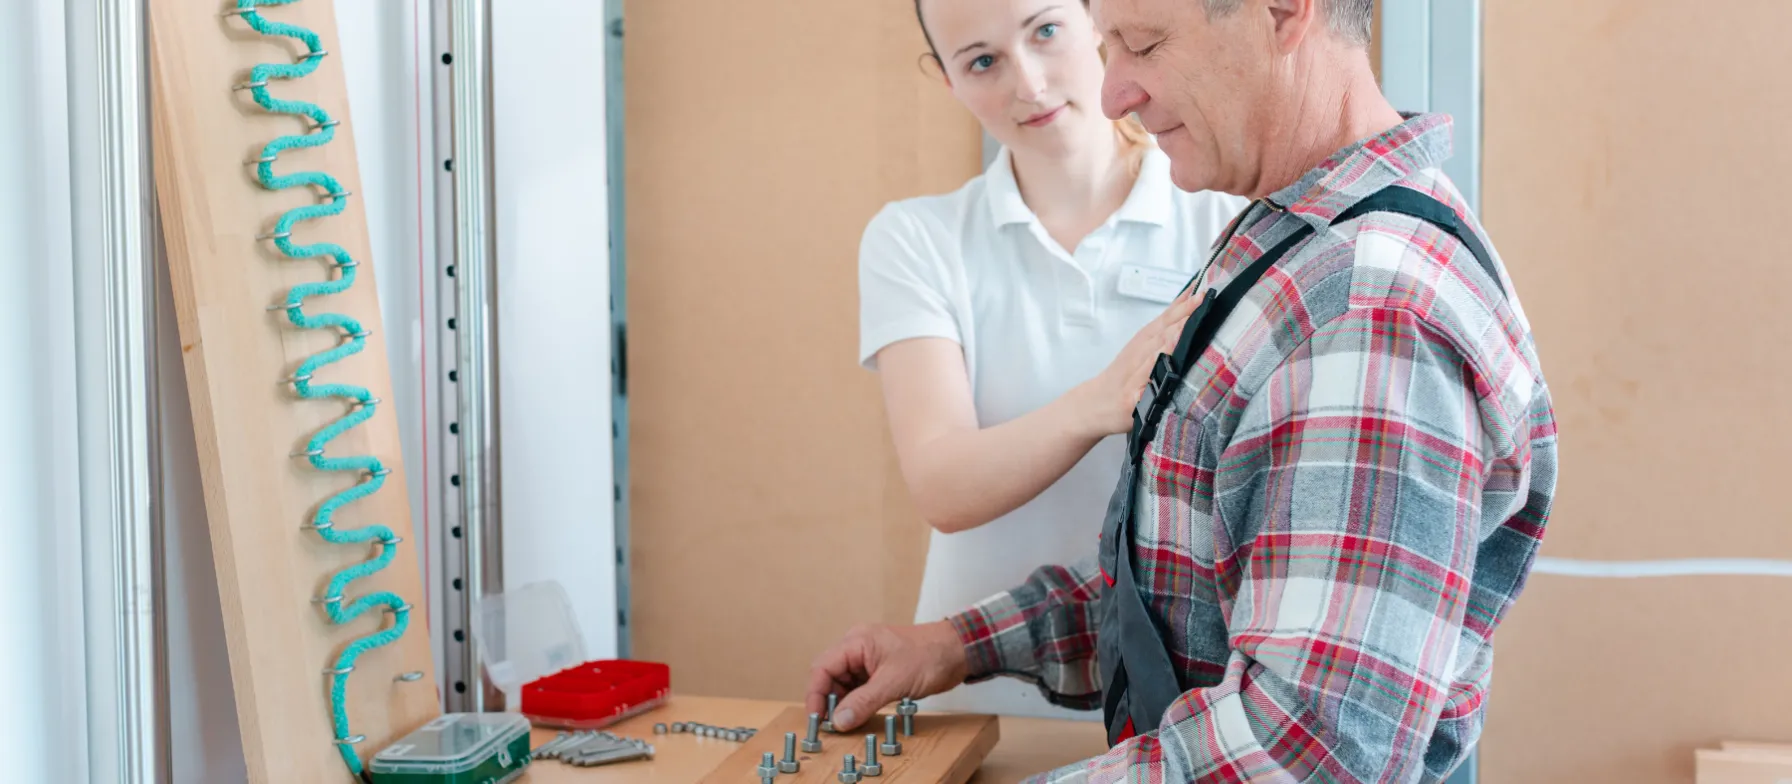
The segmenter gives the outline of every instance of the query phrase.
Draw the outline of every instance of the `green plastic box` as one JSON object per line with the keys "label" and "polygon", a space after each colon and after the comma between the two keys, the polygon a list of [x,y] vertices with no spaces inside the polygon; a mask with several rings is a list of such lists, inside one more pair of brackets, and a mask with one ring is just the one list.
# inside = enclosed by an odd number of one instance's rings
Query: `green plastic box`
{"label": "green plastic box", "polygon": [[377,753],[368,765],[374,784],[503,784],[519,777],[530,762],[530,722],[520,715],[502,713],[445,714]]}

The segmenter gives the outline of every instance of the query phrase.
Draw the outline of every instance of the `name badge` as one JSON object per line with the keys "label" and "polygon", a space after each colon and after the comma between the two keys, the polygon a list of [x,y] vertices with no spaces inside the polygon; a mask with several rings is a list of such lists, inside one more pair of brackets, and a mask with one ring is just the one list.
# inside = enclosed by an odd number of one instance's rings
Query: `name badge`
{"label": "name badge", "polygon": [[1185,272],[1173,269],[1149,267],[1129,264],[1122,266],[1119,274],[1118,291],[1121,295],[1148,301],[1167,304],[1173,302],[1191,280],[1191,276]]}

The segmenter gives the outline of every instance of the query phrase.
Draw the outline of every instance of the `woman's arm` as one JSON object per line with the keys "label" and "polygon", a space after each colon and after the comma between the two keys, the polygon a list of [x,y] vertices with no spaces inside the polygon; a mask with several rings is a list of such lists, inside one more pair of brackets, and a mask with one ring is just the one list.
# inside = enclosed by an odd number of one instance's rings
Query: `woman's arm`
{"label": "woman's arm", "polygon": [[1158,354],[1170,352],[1197,300],[1186,296],[1169,306],[1162,316],[1142,328],[1103,372],[1040,408],[1006,423],[986,428],[979,426],[962,350],[956,342],[940,338],[918,338],[896,342],[878,351],[876,358],[899,464],[916,504],[928,524],[949,534],[983,525],[1023,505],[1064,475],[1103,437],[1130,429],[1131,415]]}

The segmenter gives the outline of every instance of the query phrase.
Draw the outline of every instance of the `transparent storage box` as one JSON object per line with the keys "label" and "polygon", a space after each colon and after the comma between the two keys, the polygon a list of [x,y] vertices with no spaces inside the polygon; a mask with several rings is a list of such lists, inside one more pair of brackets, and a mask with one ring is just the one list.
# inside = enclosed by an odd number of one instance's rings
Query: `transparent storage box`
{"label": "transparent storage box", "polygon": [[476,609],[475,641],[489,681],[504,693],[508,710],[519,711],[536,726],[576,730],[602,729],[666,703],[670,687],[668,670],[664,664],[626,661],[587,661],[583,639],[564,588],[554,580],[527,584],[480,600]]}
{"label": "transparent storage box", "polygon": [[444,714],[377,753],[368,765],[374,784],[502,784],[519,778],[530,761],[530,723],[523,716],[502,713]]}

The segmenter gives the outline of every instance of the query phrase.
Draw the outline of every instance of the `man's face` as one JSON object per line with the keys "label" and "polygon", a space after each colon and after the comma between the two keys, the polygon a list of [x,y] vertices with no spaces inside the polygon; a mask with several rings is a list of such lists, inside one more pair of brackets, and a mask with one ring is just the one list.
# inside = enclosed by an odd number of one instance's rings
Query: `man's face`
{"label": "man's face", "polygon": [[1172,180],[1186,191],[1213,190],[1243,194],[1255,185],[1260,135],[1272,129],[1257,128],[1261,102],[1271,100],[1271,80],[1276,60],[1273,17],[1259,0],[1247,0],[1234,12],[1209,20],[1201,0],[1094,0],[1092,7],[1097,25],[1107,44],[1107,61],[1102,93],[1103,111],[1112,119],[1134,112],[1172,162]]}

